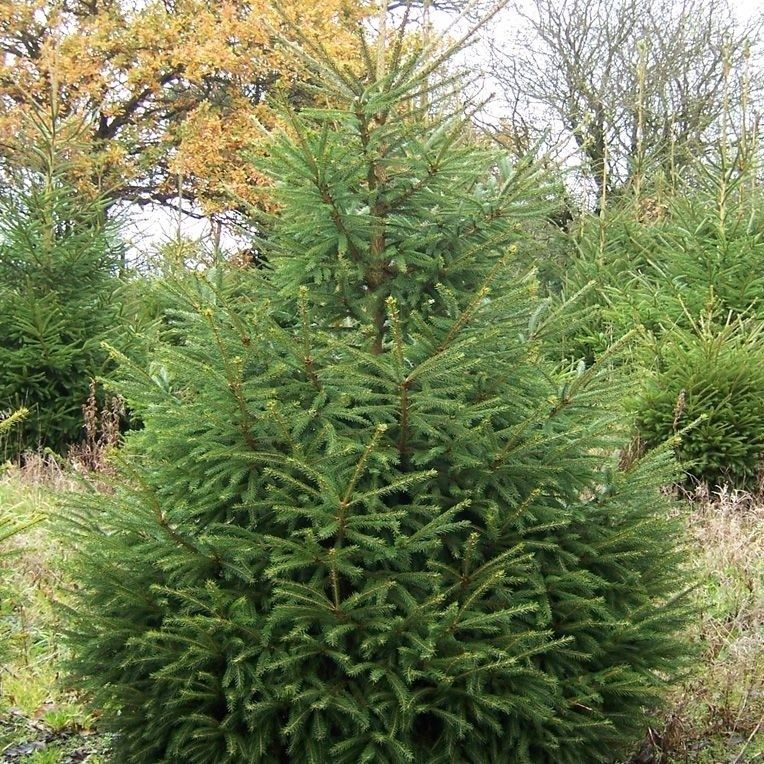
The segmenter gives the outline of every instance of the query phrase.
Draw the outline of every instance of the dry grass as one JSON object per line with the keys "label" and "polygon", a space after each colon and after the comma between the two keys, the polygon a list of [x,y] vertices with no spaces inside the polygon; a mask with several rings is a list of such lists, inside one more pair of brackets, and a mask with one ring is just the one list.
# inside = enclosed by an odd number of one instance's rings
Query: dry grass
{"label": "dry grass", "polygon": [[84,433],[81,442],[71,447],[68,456],[68,462],[72,468],[81,473],[106,477],[113,475],[113,467],[109,460],[109,454],[121,444],[120,426],[125,416],[125,407],[123,399],[119,396],[106,395],[104,404],[99,407],[96,382],[90,384],[88,399],[83,406]]}
{"label": "dry grass", "polygon": [[764,496],[725,490],[712,494],[705,488],[688,497],[687,524],[692,542],[692,564],[700,583],[695,595],[699,613],[693,636],[699,647],[699,657],[693,674],[675,694],[663,729],[653,733],[650,755],[643,761],[678,764],[739,764],[764,763]]}
{"label": "dry grass", "polygon": [[6,495],[15,490],[22,501],[35,503],[47,506],[51,497],[57,494],[77,490],[81,484],[76,472],[58,456],[45,452],[27,452],[19,463],[2,465],[2,476],[0,482]]}

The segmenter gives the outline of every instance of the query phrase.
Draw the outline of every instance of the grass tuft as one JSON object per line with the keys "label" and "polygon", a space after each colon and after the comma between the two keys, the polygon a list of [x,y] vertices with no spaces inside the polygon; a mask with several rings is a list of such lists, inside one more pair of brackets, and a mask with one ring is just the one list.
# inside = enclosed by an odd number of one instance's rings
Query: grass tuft
{"label": "grass tuft", "polygon": [[692,674],[673,696],[671,708],[662,729],[651,731],[636,764],[739,764],[764,763],[764,490],[754,494],[725,489],[712,493],[704,486],[687,496],[687,521],[693,553],[692,564],[700,585],[694,594],[699,614],[693,635],[700,648],[699,660]]}
{"label": "grass tuft", "polygon": [[[51,532],[49,520],[58,509],[58,497],[78,485],[54,461],[42,457],[25,461],[24,467],[7,470],[0,480],[0,512],[17,527],[30,526],[6,541],[0,549],[14,554],[0,557],[0,763],[48,764],[103,763],[109,739],[95,734],[94,721],[61,675],[59,667],[63,655],[60,637],[62,625],[55,603],[65,583],[60,574],[66,551]],[[40,519],[34,526],[28,525],[32,519]]]}

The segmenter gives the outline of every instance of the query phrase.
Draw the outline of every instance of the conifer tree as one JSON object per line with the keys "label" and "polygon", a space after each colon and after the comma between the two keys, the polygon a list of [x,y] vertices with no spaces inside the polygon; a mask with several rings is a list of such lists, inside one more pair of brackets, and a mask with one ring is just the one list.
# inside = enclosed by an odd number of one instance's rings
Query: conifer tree
{"label": "conifer tree", "polygon": [[61,122],[54,109],[50,114],[36,113],[29,116],[29,128],[36,142],[23,148],[23,156],[3,167],[5,184],[0,195],[0,410],[28,407],[28,415],[7,440],[2,456],[11,458],[23,450],[46,446],[59,451],[78,438],[82,429],[82,411],[91,379],[104,370],[109,357],[100,344],[117,326],[118,306],[114,304],[119,247],[113,228],[106,222],[103,203],[84,196],[65,179],[69,154],[78,139],[78,124]]}
{"label": "conifer tree", "polygon": [[578,325],[571,330],[568,341],[555,347],[559,357],[593,359],[630,332],[632,354],[623,372],[641,380],[628,407],[635,422],[635,444],[649,448],[675,438],[675,450],[683,471],[691,481],[751,488],[756,484],[764,454],[764,381],[761,338],[764,327],[764,284],[759,265],[764,255],[764,199],[755,186],[756,167],[747,166],[747,156],[740,149],[734,158],[727,158],[723,143],[716,158],[707,156],[697,162],[675,196],[662,194],[641,199],[626,197],[597,219],[583,222],[565,278],[561,301],[575,294],[583,296]]}
{"label": "conifer tree", "polygon": [[210,277],[183,291],[182,342],[159,347],[148,369],[128,365],[121,391],[144,419],[144,429],[129,433],[115,492],[81,501],[67,530],[77,549],[70,633],[75,673],[116,730],[119,762],[276,763],[440,762],[566,764],[612,760],[638,737],[686,648],[676,631],[683,625],[682,576],[666,502],[657,491],[670,466],[662,452],[619,473],[609,457],[619,437],[597,368],[559,378],[539,355],[544,327],[532,278],[519,278],[512,262],[521,219],[537,214],[538,173],[530,161],[512,168],[500,157],[469,142],[464,116],[438,114],[445,83],[433,81],[438,67],[464,40],[447,49],[405,50],[403,32],[382,52],[359,37],[367,69],[356,75],[312,51],[332,108],[300,112],[270,152],[281,212],[267,240],[268,270],[243,272],[235,283]]}

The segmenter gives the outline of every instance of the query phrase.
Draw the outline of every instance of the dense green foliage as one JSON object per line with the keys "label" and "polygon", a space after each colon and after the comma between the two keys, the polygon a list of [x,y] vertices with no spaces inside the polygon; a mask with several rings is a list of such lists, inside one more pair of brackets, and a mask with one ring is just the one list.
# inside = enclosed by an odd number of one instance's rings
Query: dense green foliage
{"label": "dense green foliage", "polygon": [[676,325],[686,328],[710,311],[717,323],[724,325],[729,315],[764,318],[764,277],[759,266],[764,256],[764,199],[747,187],[749,176],[729,177],[732,171],[714,168],[703,171],[700,188],[697,180],[677,195],[624,201],[598,218],[584,219],[574,235],[576,245],[565,274],[565,292],[568,296],[591,282],[594,287],[588,301],[598,307],[581,339],[578,355],[594,357],[638,323],[657,336]]}
{"label": "dense green foliage", "polygon": [[[647,385],[631,406],[640,436],[647,445],[662,443],[681,430],[677,452],[686,471],[697,479],[741,484],[751,480],[764,453],[764,402],[760,378],[761,352],[757,324],[764,320],[764,280],[760,267],[764,254],[763,210],[761,197],[749,189],[750,177],[722,169],[703,173],[704,183],[662,203],[650,198],[627,203],[597,220],[585,221],[577,237],[576,253],[567,272],[564,291],[566,298],[584,289],[585,293],[579,300],[579,321],[567,340],[553,351],[566,357],[583,358],[589,363],[636,326],[643,331],[633,334],[630,362]],[[680,394],[685,402],[680,425],[674,420]],[[704,422],[685,431],[684,427],[703,413]]]}
{"label": "dense green foliage", "polygon": [[115,237],[105,221],[103,204],[90,201],[60,179],[65,163],[54,134],[39,124],[42,147],[35,150],[38,170],[9,168],[8,181],[0,197],[0,410],[26,407],[30,413],[7,441],[3,456],[10,457],[24,450],[47,446],[59,451],[79,436],[82,426],[81,408],[87,397],[90,380],[103,370],[108,356],[101,343],[117,325],[118,308],[114,304],[118,251]]}
{"label": "dense green foliage", "polygon": [[761,323],[732,321],[720,329],[707,320],[690,330],[675,329],[662,344],[657,354],[657,371],[648,378],[638,402],[638,430],[646,446],[653,447],[663,442],[673,433],[680,434],[676,453],[690,475],[716,484],[731,483],[739,485],[755,483],[760,470],[764,446],[764,341]]}
{"label": "dense green foliage", "polygon": [[282,212],[268,241],[269,272],[243,274],[235,286],[200,278],[174,316],[183,319],[182,342],[159,344],[147,369],[128,364],[122,390],[145,424],[128,436],[115,493],[82,499],[66,532],[78,548],[70,639],[74,670],[117,731],[120,763],[441,762],[569,764],[610,760],[643,733],[646,709],[655,707],[683,652],[683,606],[673,597],[683,580],[669,511],[657,488],[670,477],[665,452],[619,472],[610,457],[620,440],[608,402],[612,392],[594,369],[560,378],[540,359],[542,329],[532,280],[517,278],[512,261],[519,221],[531,214],[538,175],[531,164],[514,168],[466,140],[460,118],[436,119],[422,97],[430,59],[393,53],[390,73],[377,75],[373,62],[361,78],[321,66],[334,109],[305,112],[273,148],[270,164]]}

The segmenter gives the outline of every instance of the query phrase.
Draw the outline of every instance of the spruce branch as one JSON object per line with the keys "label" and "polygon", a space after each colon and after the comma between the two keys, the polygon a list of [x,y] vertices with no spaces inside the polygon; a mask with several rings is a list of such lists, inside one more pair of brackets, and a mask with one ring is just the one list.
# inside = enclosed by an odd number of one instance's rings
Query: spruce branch
{"label": "spruce branch", "polygon": [[[435,355],[442,354],[451,344],[459,334],[473,319],[482,306],[486,302],[496,278],[502,269],[506,268],[507,262],[511,253],[500,258],[491,269],[467,306],[452,325],[444,340],[439,344],[435,351]],[[408,377],[409,380],[413,379],[416,372],[416,368]]]}
{"label": "spruce branch", "polygon": [[330,187],[325,180],[317,158],[313,152],[309,141],[297,116],[286,104],[284,110],[290,125],[296,136],[298,144],[301,150],[301,155],[311,171],[311,179],[323,202],[330,207],[332,220],[339,232],[343,235],[352,258],[357,263],[363,262],[364,258],[362,250],[354,240],[354,236],[345,223],[345,213],[339,205]]}
{"label": "spruce branch", "polygon": [[228,354],[217,326],[212,309],[206,307],[202,312],[202,316],[206,319],[214,338],[223,365],[229,391],[233,397],[240,414],[240,430],[248,446],[254,451],[258,450],[258,445],[252,433],[252,425],[251,416],[248,405],[243,393],[242,374],[242,366],[243,362],[240,356],[236,356],[232,359],[228,359]]}
{"label": "spruce branch", "polygon": [[366,468],[369,459],[378,446],[383,435],[387,429],[386,425],[382,424],[377,426],[369,443],[360,458],[349,482],[338,504],[338,511],[336,521],[337,530],[335,544],[330,553],[330,574],[335,607],[339,610],[341,602],[339,583],[338,559],[341,552],[347,528],[347,511],[351,504],[351,499],[357,485]]}
{"label": "spruce branch", "polygon": [[390,296],[386,299],[387,313],[393,339],[393,353],[397,366],[398,385],[399,393],[398,419],[399,433],[397,446],[400,457],[401,470],[408,470],[409,466],[408,448],[409,430],[409,409],[410,405],[409,390],[411,382],[405,374],[404,340],[399,311],[394,297]]}
{"label": "spruce branch", "polygon": [[321,387],[315,368],[311,350],[310,333],[310,319],[308,305],[308,292],[307,287],[302,286],[299,291],[299,309],[301,326],[303,353],[303,363],[309,379],[313,385],[318,391]]}
{"label": "spruce branch", "polygon": [[347,508],[353,493],[359,481],[365,470],[370,457],[378,447],[383,435],[388,430],[387,425],[383,424],[379,424],[375,429],[371,439],[360,458],[358,462],[351,478],[344,492],[340,503],[343,508]]}

